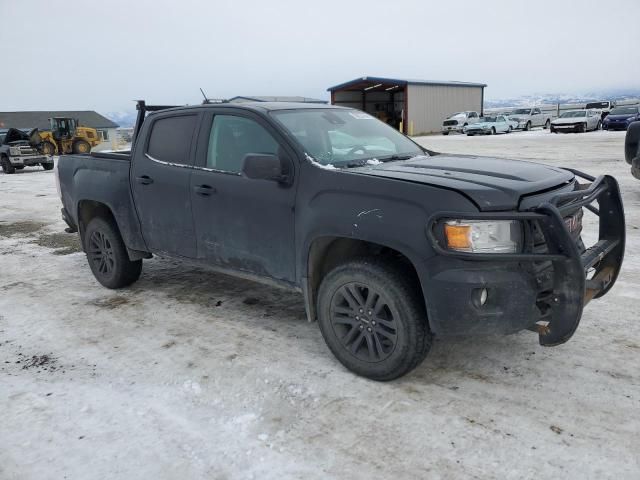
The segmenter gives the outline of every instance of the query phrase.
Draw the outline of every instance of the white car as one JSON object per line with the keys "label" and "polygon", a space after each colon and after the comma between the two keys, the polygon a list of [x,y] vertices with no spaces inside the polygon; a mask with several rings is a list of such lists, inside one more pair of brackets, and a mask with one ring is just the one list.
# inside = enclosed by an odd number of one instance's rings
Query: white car
{"label": "white car", "polygon": [[451,115],[443,122],[442,131],[442,135],[447,135],[451,132],[463,132],[464,128],[468,126],[477,122],[479,118],[478,112],[474,111],[465,111],[463,112],[458,112]]}
{"label": "white car", "polygon": [[512,129],[511,125],[508,123],[507,118],[501,115],[496,116],[484,116],[480,118],[478,122],[468,126],[464,129],[464,133],[468,136],[471,136],[479,134],[484,134],[493,135],[497,133],[510,133]]}
{"label": "white car", "polygon": [[509,116],[510,119],[517,122],[517,128],[527,131],[534,127],[539,127],[548,128],[551,122],[551,117],[549,114],[542,112],[540,108],[534,108],[526,108],[514,109]]}
{"label": "white car", "polygon": [[559,117],[551,122],[550,133],[567,132],[573,132],[577,133],[600,129],[602,124],[601,117],[602,112],[599,110],[575,110],[563,112]]}

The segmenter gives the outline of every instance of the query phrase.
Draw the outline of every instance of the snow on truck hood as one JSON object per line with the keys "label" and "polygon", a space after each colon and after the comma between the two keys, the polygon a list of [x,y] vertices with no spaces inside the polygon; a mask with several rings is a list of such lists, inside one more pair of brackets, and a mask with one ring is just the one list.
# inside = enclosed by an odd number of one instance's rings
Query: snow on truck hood
{"label": "snow on truck hood", "polygon": [[562,169],[536,163],[487,157],[439,154],[431,157],[421,156],[407,160],[387,162],[379,165],[359,168],[360,173],[443,187],[460,191],[470,198],[484,211],[516,209],[522,196],[565,185],[575,177],[572,173]]}

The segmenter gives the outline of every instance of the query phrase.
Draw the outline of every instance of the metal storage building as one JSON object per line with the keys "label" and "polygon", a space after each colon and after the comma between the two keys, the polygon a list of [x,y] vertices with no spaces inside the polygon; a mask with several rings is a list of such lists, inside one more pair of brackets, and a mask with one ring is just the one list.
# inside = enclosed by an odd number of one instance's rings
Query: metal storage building
{"label": "metal storage building", "polygon": [[328,88],[331,95],[331,104],[358,108],[371,114],[409,135],[416,135],[440,131],[444,119],[451,114],[460,111],[472,110],[482,113],[486,84],[452,81],[440,81],[401,79],[378,77],[362,77]]}

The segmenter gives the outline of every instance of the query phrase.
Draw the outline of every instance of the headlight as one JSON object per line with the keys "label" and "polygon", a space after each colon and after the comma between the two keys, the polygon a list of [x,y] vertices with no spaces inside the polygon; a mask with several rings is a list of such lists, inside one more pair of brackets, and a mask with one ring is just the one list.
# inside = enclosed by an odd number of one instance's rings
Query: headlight
{"label": "headlight", "polygon": [[20,149],[15,147],[10,147],[10,155],[15,156],[21,155],[20,154]]}
{"label": "headlight", "polygon": [[522,225],[516,220],[471,220],[457,219],[446,221],[444,225],[444,233],[447,247],[452,250],[474,253],[516,253],[522,250]]}

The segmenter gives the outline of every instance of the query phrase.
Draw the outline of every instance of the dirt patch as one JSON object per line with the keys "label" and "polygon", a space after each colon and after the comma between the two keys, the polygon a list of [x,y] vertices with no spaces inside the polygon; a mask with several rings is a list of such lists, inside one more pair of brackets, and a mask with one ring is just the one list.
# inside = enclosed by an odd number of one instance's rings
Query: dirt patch
{"label": "dirt patch", "polygon": [[14,222],[10,223],[4,222],[0,222],[0,236],[9,237],[14,235],[27,236],[32,235],[46,226],[47,224],[42,222],[28,221],[22,221],[18,222]]}
{"label": "dirt patch", "polygon": [[56,358],[46,354],[44,355],[35,355],[29,358],[25,358],[22,362],[22,370],[35,369],[47,371],[51,372],[56,371],[58,367]]}
{"label": "dirt patch", "polygon": [[37,239],[32,242],[44,247],[55,249],[53,254],[58,255],[66,255],[82,251],[79,236],[74,234],[62,233],[48,233],[39,235]]}
{"label": "dirt patch", "polygon": [[105,298],[92,301],[87,303],[90,305],[93,305],[104,309],[111,310],[115,309],[121,306],[126,305],[130,303],[126,297],[118,296],[113,297]]}

